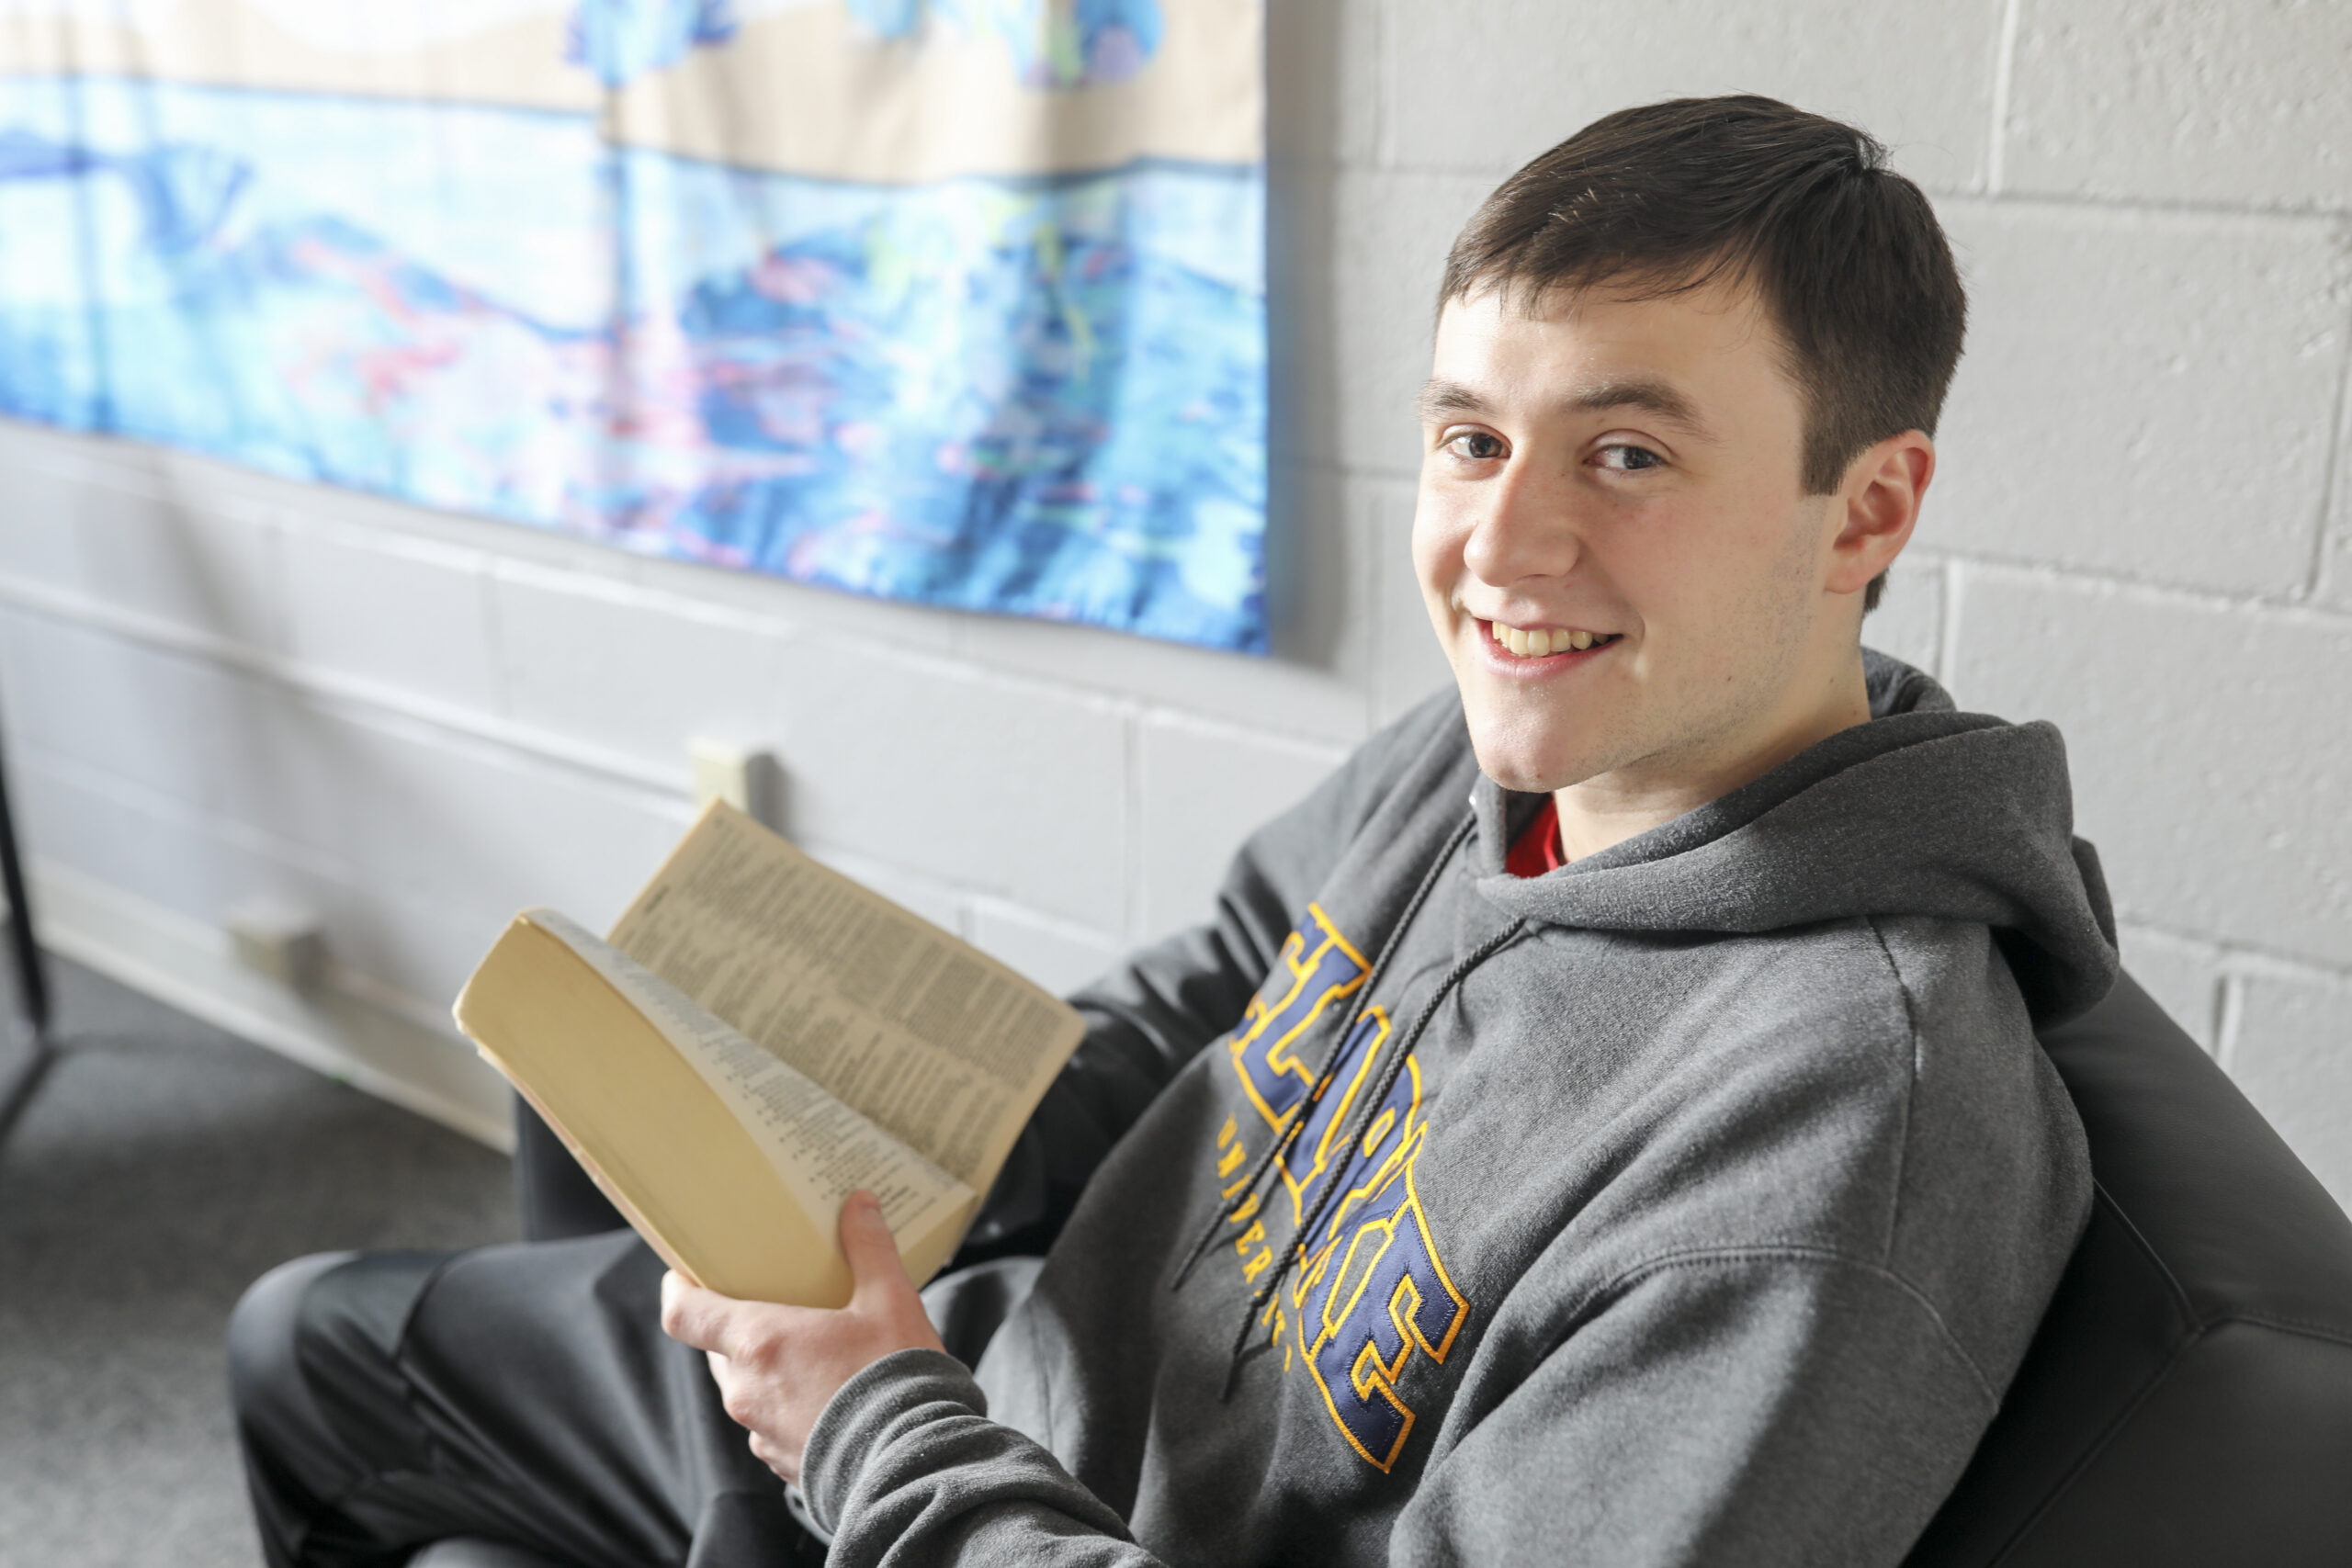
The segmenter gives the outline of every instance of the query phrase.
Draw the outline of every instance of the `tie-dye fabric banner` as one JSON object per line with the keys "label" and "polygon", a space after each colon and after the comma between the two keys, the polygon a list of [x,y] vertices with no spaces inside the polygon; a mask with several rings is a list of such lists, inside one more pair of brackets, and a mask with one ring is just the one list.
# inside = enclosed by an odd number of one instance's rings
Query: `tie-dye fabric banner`
{"label": "tie-dye fabric banner", "polygon": [[0,414],[186,446],[277,472],[859,592],[1080,622],[1227,649],[1263,649],[1266,443],[1261,14],[1258,0],[0,0]]}

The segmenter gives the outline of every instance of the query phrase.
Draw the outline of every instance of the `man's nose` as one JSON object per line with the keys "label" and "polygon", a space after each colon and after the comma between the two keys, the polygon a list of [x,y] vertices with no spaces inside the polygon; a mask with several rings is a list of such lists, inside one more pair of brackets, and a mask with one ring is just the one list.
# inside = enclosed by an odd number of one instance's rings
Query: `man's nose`
{"label": "man's nose", "polygon": [[1557,483],[1530,469],[1500,475],[1482,497],[1483,504],[1465,542],[1464,558],[1466,568],[1485,583],[1504,585],[1532,578],[1566,575],[1581,556],[1581,534],[1567,497]]}

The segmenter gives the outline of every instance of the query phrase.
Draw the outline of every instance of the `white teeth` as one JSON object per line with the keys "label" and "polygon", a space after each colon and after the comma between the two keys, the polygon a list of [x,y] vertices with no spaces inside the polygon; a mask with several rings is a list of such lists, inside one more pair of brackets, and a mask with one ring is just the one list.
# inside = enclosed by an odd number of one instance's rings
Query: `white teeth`
{"label": "white teeth", "polygon": [[1589,649],[1606,640],[1605,635],[1561,628],[1538,628],[1524,630],[1497,622],[1489,622],[1490,632],[1496,643],[1519,657],[1541,658],[1573,650],[1581,651]]}

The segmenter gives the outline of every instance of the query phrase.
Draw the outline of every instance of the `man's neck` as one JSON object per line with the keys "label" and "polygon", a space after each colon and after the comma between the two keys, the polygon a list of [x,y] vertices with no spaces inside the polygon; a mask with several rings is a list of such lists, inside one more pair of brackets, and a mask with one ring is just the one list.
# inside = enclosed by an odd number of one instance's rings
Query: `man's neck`
{"label": "man's neck", "polygon": [[1866,682],[1858,650],[1846,667],[1810,692],[1792,689],[1791,701],[1731,737],[1717,736],[1691,753],[1653,758],[1555,791],[1563,852],[1569,862],[1584,859],[1692,811],[1748,783],[1831,735],[1867,721],[1871,716]]}

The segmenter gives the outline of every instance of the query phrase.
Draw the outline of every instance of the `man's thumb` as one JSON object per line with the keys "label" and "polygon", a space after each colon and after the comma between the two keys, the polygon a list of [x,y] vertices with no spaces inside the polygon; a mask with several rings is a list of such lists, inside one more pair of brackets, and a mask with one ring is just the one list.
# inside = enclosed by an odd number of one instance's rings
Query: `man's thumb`
{"label": "man's thumb", "polygon": [[854,1293],[863,1294],[874,1284],[907,1284],[907,1279],[896,1242],[873,1193],[862,1190],[851,1194],[844,1202],[839,1219],[839,1241],[852,1271]]}

